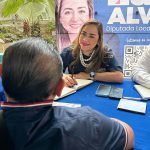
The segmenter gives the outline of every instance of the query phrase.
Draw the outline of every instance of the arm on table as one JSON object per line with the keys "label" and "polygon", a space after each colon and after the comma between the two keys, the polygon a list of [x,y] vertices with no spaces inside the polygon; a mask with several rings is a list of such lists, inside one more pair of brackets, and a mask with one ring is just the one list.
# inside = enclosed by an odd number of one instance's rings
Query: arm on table
{"label": "arm on table", "polygon": [[115,71],[113,72],[108,72],[96,73],[95,80],[100,81],[107,82],[111,82],[122,83],[123,81],[123,73],[119,71]]}
{"label": "arm on table", "polygon": [[[113,82],[122,83],[123,81],[123,73],[119,71],[115,71],[113,72],[108,72],[96,73],[95,80],[99,81],[108,82]],[[79,74],[75,74],[74,77],[77,79],[89,79],[89,74],[84,72],[80,72]]]}

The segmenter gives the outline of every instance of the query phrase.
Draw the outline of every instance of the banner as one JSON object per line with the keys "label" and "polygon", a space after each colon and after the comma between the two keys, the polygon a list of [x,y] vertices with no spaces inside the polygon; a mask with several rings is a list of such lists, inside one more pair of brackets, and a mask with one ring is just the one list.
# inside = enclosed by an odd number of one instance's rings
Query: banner
{"label": "banner", "polygon": [[94,2],[95,18],[96,19],[103,23],[104,29],[104,38],[105,44],[107,44],[112,49],[120,64],[122,64],[124,71],[124,76],[126,77],[130,77],[131,75],[132,66],[134,65],[145,50],[149,48],[150,38],[150,0],[99,0],[95,0]]}
{"label": "banner", "polygon": [[141,56],[143,52],[149,48],[150,38],[150,0],[56,0],[56,7],[55,11],[56,17],[56,22],[57,46],[60,52],[66,47],[68,47],[73,41],[77,35],[78,32],[83,23],[90,19],[94,17],[95,19],[100,21],[103,25],[104,35],[104,43],[111,48],[119,63],[123,68],[125,77],[130,77],[131,75],[132,66],[137,63],[137,61]]}

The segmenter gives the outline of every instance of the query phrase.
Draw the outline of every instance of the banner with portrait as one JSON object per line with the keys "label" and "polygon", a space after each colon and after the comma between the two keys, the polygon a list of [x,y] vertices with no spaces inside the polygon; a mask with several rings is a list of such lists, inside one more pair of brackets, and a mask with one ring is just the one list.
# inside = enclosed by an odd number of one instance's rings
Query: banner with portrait
{"label": "banner with portrait", "polygon": [[93,0],[55,0],[56,8],[55,6],[56,22],[56,28],[57,42],[57,46],[60,52],[61,51],[64,49],[64,48],[69,46],[75,39],[82,25],[88,20],[93,18],[94,16]]}
{"label": "banner with portrait", "polygon": [[99,20],[103,23],[104,31],[104,38],[105,44],[108,44],[113,50],[118,60],[123,66],[124,72],[124,76],[126,77],[130,77],[131,75],[132,66],[135,64],[144,51],[144,50],[148,49],[150,41],[150,0],[98,0],[94,0],[95,19]]}
{"label": "banner with portrait", "polygon": [[68,47],[74,40],[77,35],[80,28],[85,21],[94,18],[99,21],[103,23],[104,37],[104,43],[109,46],[112,50],[118,61],[122,66],[124,70],[124,77],[130,77],[131,75],[132,66],[136,63],[138,59],[147,48],[150,42],[150,0],[81,0],[55,0],[56,4],[55,12],[56,16],[56,28],[57,42],[57,46],[60,52],[66,47]]}

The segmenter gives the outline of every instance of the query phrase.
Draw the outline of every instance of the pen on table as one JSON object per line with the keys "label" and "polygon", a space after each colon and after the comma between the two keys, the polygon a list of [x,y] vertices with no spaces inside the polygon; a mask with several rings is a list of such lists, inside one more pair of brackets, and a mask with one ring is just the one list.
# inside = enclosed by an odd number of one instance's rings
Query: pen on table
{"label": "pen on table", "polygon": [[137,100],[142,101],[147,101],[149,99],[144,98],[140,98],[132,97],[122,97],[125,99]]}

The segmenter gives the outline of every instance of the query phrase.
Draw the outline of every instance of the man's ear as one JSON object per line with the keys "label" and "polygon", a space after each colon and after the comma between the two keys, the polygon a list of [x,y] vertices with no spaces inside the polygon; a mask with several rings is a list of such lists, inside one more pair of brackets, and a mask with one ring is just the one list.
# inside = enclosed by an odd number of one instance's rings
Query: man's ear
{"label": "man's ear", "polygon": [[64,85],[64,80],[62,79],[60,79],[55,90],[55,93],[58,97],[62,95],[61,94],[65,84]]}

